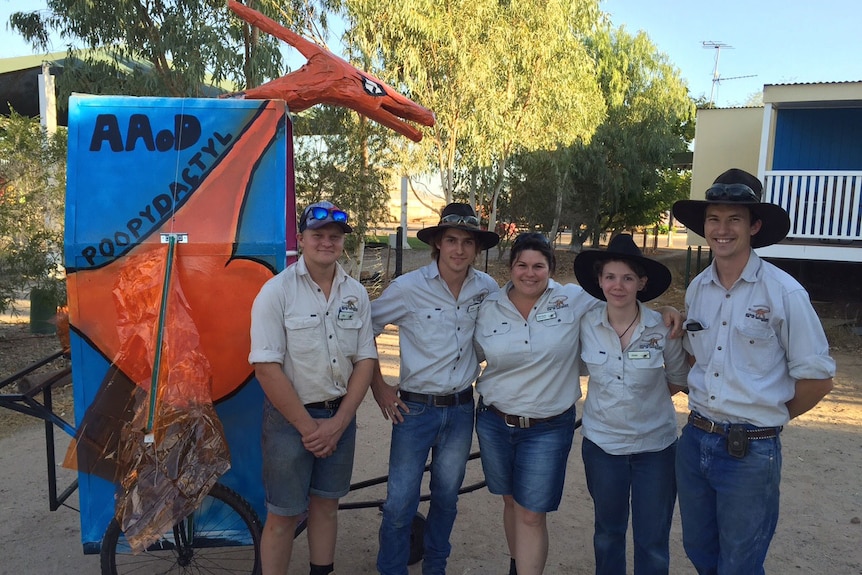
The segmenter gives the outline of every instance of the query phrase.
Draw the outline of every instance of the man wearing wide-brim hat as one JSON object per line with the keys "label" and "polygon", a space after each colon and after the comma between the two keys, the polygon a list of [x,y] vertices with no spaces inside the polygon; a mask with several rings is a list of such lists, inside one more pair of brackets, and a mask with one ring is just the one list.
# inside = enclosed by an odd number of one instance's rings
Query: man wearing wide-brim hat
{"label": "man wearing wide-brim hat", "polygon": [[399,385],[389,387],[378,368],[372,382],[372,391],[384,416],[393,422],[386,499],[380,531],[377,570],[384,575],[407,575],[411,526],[418,507],[423,474],[429,452],[433,453],[431,461],[431,500],[424,533],[423,575],[444,575],[451,547],[449,539],[457,511],[456,505],[472,443],[474,415],[473,383],[479,372],[479,365],[472,341],[479,306],[485,297],[499,289],[493,278],[473,268],[474,261],[481,250],[496,246],[500,236],[481,228],[479,219],[470,204],[451,203],[443,209],[438,225],[418,231],[418,238],[431,246],[432,263],[395,279],[372,304],[373,331],[378,336],[388,324],[398,325],[401,363]]}
{"label": "man wearing wide-brim hat", "polygon": [[731,169],[720,175],[706,192],[705,199],[676,201],[672,214],[688,228],[706,239],[714,258],[711,264],[693,280],[686,293],[686,348],[695,359],[688,378],[690,415],[678,442],[676,471],[684,548],[699,574],[762,574],[764,561],[778,520],[781,459],[780,431],[789,421],[814,407],[831,390],[835,367],[823,329],[804,288],[790,275],[762,259],[751,249],[781,242],[791,227],[787,213],[775,204],[761,202],[762,186],[758,178],[740,169]]}

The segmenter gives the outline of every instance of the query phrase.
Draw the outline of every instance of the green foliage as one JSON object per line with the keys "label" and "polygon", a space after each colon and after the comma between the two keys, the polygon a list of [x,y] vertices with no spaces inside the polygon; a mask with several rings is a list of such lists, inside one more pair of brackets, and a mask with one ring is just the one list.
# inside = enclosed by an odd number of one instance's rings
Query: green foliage
{"label": "green foliage", "polygon": [[483,169],[491,185],[487,203],[493,221],[493,205],[509,158],[516,152],[553,147],[559,142],[567,143],[588,137],[602,115],[601,95],[595,81],[593,64],[579,38],[594,24],[598,12],[596,0],[523,0],[519,2],[500,2],[496,0],[456,0],[442,4],[425,0],[346,0],[345,4],[355,26],[351,34],[374,48],[370,54],[389,75],[383,78],[435,112],[437,122],[423,143],[428,168],[441,174],[445,201],[470,193],[467,187],[478,169]]}
{"label": "green foliage", "polygon": [[62,265],[66,145],[66,133],[62,128],[52,137],[47,136],[38,121],[21,116],[13,111],[10,117],[0,116],[0,225],[0,312],[10,309],[15,298],[26,294],[27,290],[37,288],[47,291],[58,304],[65,302],[65,286]]}
{"label": "green foliage", "polygon": [[[247,25],[227,9],[223,0],[47,0],[48,10],[14,13],[10,19],[10,26],[32,44],[35,50],[47,50],[49,33],[54,30],[71,45],[84,46],[98,51],[70,50],[71,59],[58,81],[61,107],[65,107],[66,98],[71,91],[99,94],[188,97],[211,95],[217,90],[212,86],[251,87],[282,75],[281,41]],[[286,2],[246,0],[246,4],[264,13],[290,28],[325,28],[328,1],[292,0]]]}
{"label": "green foliage", "polygon": [[298,210],[315,201],[328,200],[349,212],[354,234],[348,238],[348,252],[356,248],[355,242],[367,233],[371,222],[385,221],[388,217],[388,205],[389,195],[386,183],[392,177],[387,162],[387,141],[392,137],[387,129],[347,109],[325,106],[316,109],[312,115],[297,123],[294,134],[296,143],[295,150],[296,196]]}
{"label": "green foliage", "polygon": [[523,153],[514,159],[508,175],[509,199],[500,205],[504,218],[521,226],[525,220],[552,234],[562,227],[573,229],[573,244],[579,244],[606,231],[616,232],[640,226],[652,225],[661,220],[674,201],[688,195],[687,174],[671,169],[674,154],[685,151],[693,135],[694,108],[678,72],[642,33],[632,37],[624,31],[600,27],[585,42],[595,60],[598,78],[607,106],[606,116],[589,141],[583,140],[554,150]]}

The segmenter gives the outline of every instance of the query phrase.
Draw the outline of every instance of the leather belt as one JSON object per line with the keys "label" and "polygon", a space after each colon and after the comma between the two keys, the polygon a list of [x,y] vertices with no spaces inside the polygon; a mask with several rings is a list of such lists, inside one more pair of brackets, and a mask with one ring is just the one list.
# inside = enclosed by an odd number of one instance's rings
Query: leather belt
{"label": "leather belt", "polygon": [[308,409],[338,409],[342,401],[343,396],[341,396],[336,398],[324,401],[305,404],[304,407]]}
{"label": "leather belt", "polygon": [[[693,411],[689,413],[688,422],[689,424],[708,433],[714,433],[723,436],[727,436],[727,432],[730,424],[717,423]],[[747,435],[749,440],[765,439],[769,439],[777,437],[784,427],[775,427],[755,428],[747,430]]]}
{"label": "leather belt", "polygon": [[522,416],[508,414],[491,405],[484,404],[486,408],[503,419],[508,427],[526,429],[538,423],[547,422],[552,420],[559,416],[559,414],[551,417],[541,418],[533,418]]}
{"label": "leather belt", "polygon": [[449,407],[467,403],[472,401],[473,395],[473,388],[471,386],[460,392],[447,395],[435,395],[411,392],[403,390],[399,390],[399,396],[402,401],[406,401],[423,404],[436,407]]}

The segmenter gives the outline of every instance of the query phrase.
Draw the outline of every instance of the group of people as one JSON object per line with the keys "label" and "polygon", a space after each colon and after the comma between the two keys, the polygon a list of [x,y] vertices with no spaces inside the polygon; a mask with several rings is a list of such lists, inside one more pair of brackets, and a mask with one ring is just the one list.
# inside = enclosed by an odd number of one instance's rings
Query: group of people
{"label": "group of people", "polygon": [[[424,575],[445,574],[458,499],[475,428],[488,491],[502,496],[502,524],[511,559],[509,574],[542,574],[548,554],[547,514],[559,507],[575,428],[580,374],[589,375],[582,421],[582,454],[588,489],[594,503],[596,574],[626,573],[626,534],[631,513],[636,573],[669,573],[669,532],[675,501],[679,500],[685,552],[699,574],[760,574],[777,521],[782,426],[814,406],[830,391],[835,367],[822,329],[803,286],[752,251],[781,240],[789,230],[789,217],[780,207],[760,202],[762,188],[758,178],[734,168],[719,176],[702,199],[676,202],[673,215],[709,243],[714,259],[686,291],[686,318],[671,307],[656,311],[643,304],[660,296],[671,284],[671,272],[661,263],[643,256],[630,235],[617,235],[605,250],[584,251],[574,260],[578,285],[556,283],[554,248],[542,234],[524,233],[515,238],[509,254],[510,280],[502,287],[472,266],[479,253],[499,243],[497,234],[482,229],[472,207],[456,202],[445,207],[438,225],[419,231],[418,238],[431,246],[432,262],[395,279],[372,303],[361,285],[346,275],[338,263],[349,226],[347,213],[324,201],[303,210],[297,236],[303,256],[263,287],[253,306],[251,363],[266,395],[263,417],[263,474],[268,514],[260,548],[264,575],[287,573],[296,523],[307,511],[310,575],[333,573],[338,499],[349,491],[355,441],[355,412],[370,387],[384,417],[392,422],[387,492],[379,534],[378,572],[383,575],[407,575],[412,523],[419,506],[421,481],[430,455],[430,504],[424,531]],[[397,386],[383,380],[373,340],[389,324],[399,326],[400,376]],[[684,389],[689,395],[690,415],[679,437],[671,396]]]}

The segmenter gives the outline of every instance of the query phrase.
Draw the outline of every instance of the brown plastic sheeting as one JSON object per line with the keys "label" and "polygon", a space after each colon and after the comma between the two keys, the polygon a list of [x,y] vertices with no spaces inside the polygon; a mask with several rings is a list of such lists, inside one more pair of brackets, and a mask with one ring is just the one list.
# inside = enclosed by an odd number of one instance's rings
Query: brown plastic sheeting
{"label": "brown plastic sheeting", "polygon": [[[197,508],[214,483],[230,468],[230,458],[223,428],[214,408],[211,393],[211,366],[201,351],[198,331],[191,318],[176,269],[172,269],[161,337],[159,331],[163,287],[168,257],[168,248],[129,257],[120,268],[113,292],[118,319],[117,326],[121,347],[96,396],[87,411],[66,457],[66,465],[119,483],[116,505],[116,517],[133,551],[139,552],[158,539],[176,523]],[[151,431],[146,433],[150,415],[150,390],[156,355],[160,349],[161,357]],[[179,261],[174,251],[173,266]]]}

